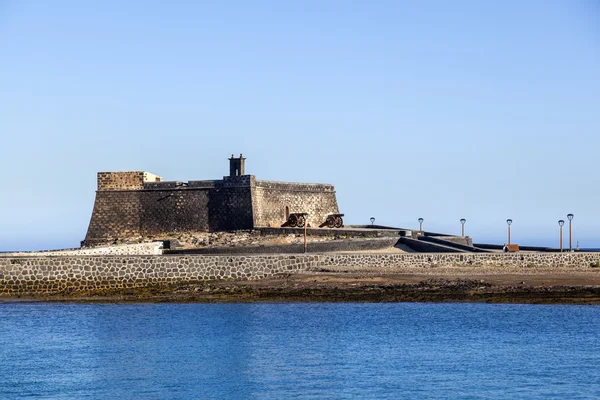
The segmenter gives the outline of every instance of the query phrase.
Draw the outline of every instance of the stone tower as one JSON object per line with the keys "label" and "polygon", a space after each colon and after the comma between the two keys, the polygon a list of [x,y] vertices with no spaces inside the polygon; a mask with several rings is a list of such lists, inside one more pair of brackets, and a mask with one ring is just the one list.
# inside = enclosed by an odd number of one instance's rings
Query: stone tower
{"label": "stone tower", "polygon": [[243,158],[242,154],[240,154],[239,158],[235,158],[233,154],[232,155],[230,159],[229,157],[230,165],[230,177],[243,176],[245,175],[245,162],[246,158]]}

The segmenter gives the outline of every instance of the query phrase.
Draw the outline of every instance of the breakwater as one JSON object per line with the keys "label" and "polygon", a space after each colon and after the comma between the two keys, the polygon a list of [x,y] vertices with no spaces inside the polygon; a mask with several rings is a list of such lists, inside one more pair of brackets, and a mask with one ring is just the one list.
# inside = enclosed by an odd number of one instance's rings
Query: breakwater
{"label": "breakwater", "polygon": [[383,273],[400,272],[410,273],[410,269],[430,269],[452,267],[496,267],[508,270],[547,269],[566,269],[576,271],[595,269],[600,272],[600,268],[594,268],[600,261],[600,253],[584,253],[454,254],[387,254],[339,253],[335,254],[293,254],[182,256],[178,255],[160,256],[135,255],[122,256],[0,257],[0,294],[8,295],[32,293],[56,293],[66,291],[119,289],[166,284],[228,279],[258,279],[278,274],[325,270],[340,271],[379,271]]}

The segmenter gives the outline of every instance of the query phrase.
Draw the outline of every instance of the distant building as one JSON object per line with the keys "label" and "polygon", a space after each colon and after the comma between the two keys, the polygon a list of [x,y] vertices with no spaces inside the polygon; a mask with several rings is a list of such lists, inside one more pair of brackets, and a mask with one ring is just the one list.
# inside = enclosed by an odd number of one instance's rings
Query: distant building
{"label": "distant building", "polygon": [[161,177],[143,171],[123,172],[99,172],[95,203],[84,245],[94,245],[111,243],[117,240],[136,237],[158,236],[176,232],[244,230],[260,227],[278,227],[286,221],[290,213],[308,213],[307,220],[313,228],[324,222],[328,215],[339,213],[334,186],[329,184],[315,184],[282,182],[257,180],[254,175],[245,175],[245,158],[241,157],[230,157],[230,174],[221,180],[209,180],[184,182],[172,181],[163,181]]}

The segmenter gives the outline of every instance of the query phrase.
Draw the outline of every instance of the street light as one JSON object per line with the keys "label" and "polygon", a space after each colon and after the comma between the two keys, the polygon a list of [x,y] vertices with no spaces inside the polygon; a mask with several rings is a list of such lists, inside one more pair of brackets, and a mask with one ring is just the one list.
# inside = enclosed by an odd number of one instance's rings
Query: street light
{"label": "street light", "polygon": [[303,225],[304,231],[304,253],[307,253],[307,225],[308,214],[306,214],[304,218],[304,227]]}
{"label": "street light", "polygon": [[465,235],[464,230],[464,226],[466,222],[466,219],[462,218],[464,219],[460,219],[460,222],[462,226],[462,236],[464,237]]}
{"label": "street light", "polygon": [[370,218],[371,224],[373,226],[375,219],[375,217],[372,217]]}
{"label": "street light", "polygon": [[511,232],[510,227],[513,221],[511,220],[513,219],[507,219],[506,222],[508,226],[508,243],[510,246],[511,242]]}
{"label": "street light", "polygon": [[567,216],[567,217],[569,221],[569,244],[570,250],[572,253],[572,221],[574,217],[575,216],[571,213],[570,212]]}
{"label": "street light", "polygon": [[422,218],[418,218],[418,221],[420,225],[420,230],[418,231],[423,232],[422,227],[422,226],[424,219]]}
{"label": "street light", "polygon": [[560,252],[563,252],[563,226],[565,222],[564,220],[559,220],[558,223],[560,227]]}

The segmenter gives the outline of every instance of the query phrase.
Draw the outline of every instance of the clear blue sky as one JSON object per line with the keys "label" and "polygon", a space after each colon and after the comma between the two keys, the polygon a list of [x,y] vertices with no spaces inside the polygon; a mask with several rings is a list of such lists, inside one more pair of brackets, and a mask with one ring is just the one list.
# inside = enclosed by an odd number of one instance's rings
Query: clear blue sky
{"label": "clear blue sky", "polygon": [[600,247],[600,192],[598,160],[600,156],[600,4],[596,1],[271,1],[0,1],[0,128],[1,142],[0,250],[76,247],[85,235],[94,202],[97,171],[146,170],[170,180],[213,179],[228,174],[228,156],[242,152],[247,158],[247,172],[260,179],[334,183],[346,223],[367,223],[372,215],[377,223],[416,228],[418,217],[424,217],[427,230],[460,233],[459,218],[467,218],[467,232],[478,242],[505,242],[506,218],[513,218],[513,243],[558,245],[558,220],[574,212],[574,238],[583,247]]}

